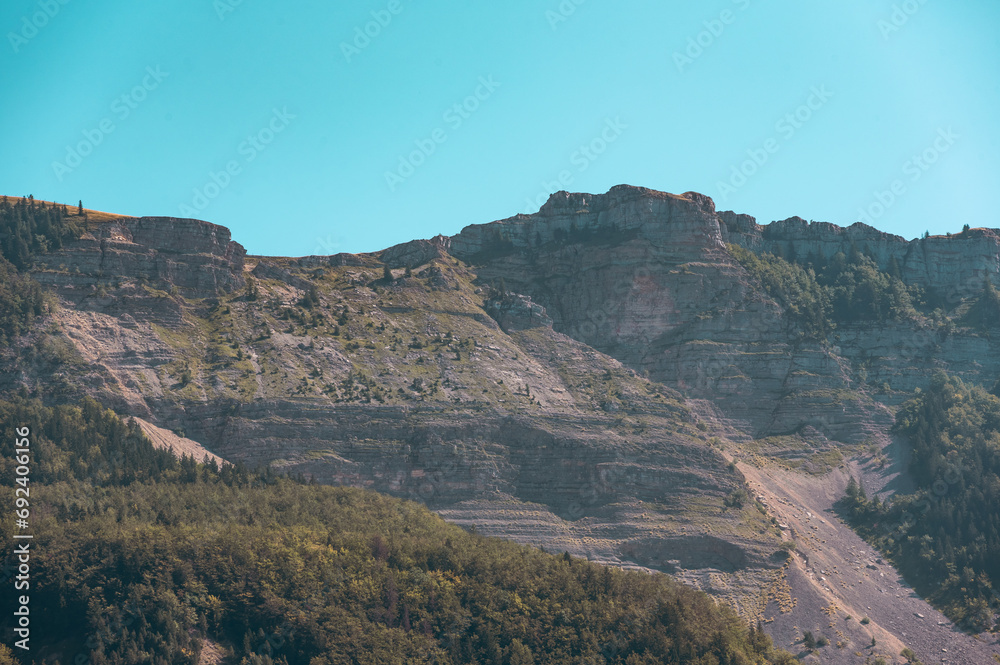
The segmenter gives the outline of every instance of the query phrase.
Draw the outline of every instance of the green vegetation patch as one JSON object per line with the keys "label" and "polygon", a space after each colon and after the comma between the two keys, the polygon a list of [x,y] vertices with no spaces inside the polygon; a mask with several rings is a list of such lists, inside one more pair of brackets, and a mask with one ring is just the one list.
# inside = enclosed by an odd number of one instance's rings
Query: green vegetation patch
{"label": "green vegetation patch", "polygon": [[891,557],[907,581],[958,624],[977,632],[994,627],[994,613],[1000,606],[1000,556],[1000,432],[1000,399],[980,388],[939,372],[932,379],[930,387],[903,405],[897,415],[896,432],[907,437],[912,446],[910,471],[918,488],[912,495],[895,495],[889,503],[868,497],[853,479],[840,507],[860,534]]}
{"label": "green vegetation patch", "polygon": [[910,289],[903,283],[897,267],[893,266],[888,272],[881,270],[872,258],[852,247],[849,257],[840,251],[828,260],[818,256],[811,256],[805,261],[790,261],[771,253],[758,254],[736,245],[728,245],[731,255],[760,282],[764,289],[782,308],[789,322],[803,339],[823,341],[839,324],[862,321],[884,322],[891,320],[905,320],[918,316],[913,302],[920,289]]}

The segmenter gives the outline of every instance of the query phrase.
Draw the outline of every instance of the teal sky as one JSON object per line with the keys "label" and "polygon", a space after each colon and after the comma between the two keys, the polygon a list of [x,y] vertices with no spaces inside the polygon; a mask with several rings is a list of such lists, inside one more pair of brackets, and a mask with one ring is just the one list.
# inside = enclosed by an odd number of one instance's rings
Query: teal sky
{"label": "teal sky", "polygon": [[797,0],[627,1],[573,0],[443,3],[385,0],[362,2],[231,0],[174,0],[165,4],[114,0],[7,0],[0,9],[3,152],[0,161],[0,191],[135,215],[191,216],[228,226],[251,253],[290,256],[373,250],[537,209],[550,190],[601,192],[622,182],[674,192],[698,191],[714,197],[717,207],[752,214],[762,223],[795,215],[845,225],[861,220],[906,237],[960,230],[963,225],[999,227],[996,196],[1000,182],[1000,4],[992,0],[844,0],[820,3]]}

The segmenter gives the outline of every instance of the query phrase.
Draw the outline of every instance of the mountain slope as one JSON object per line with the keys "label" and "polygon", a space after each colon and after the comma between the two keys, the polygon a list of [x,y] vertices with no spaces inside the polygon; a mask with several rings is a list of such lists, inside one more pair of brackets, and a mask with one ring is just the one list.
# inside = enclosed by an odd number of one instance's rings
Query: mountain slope
{"label": "mountain slope", "polygon": [[[315,665],[356,662],[559,664],[586,661],[625,665],[661,663],[790,663],[791,657],[772,648],[769,639],[705,596],[662,576],[628,573],[464,532],[415,504],[356,489],[307,485],[229,465],[201,465],[154,448],[135,423],[126,424],[88,398],[78,406],[43,407],[35,401],[0,402],[0,422],[5,431],[16,427],[29,429],[33,504],[30,583],[30,655],[34,662],[155,663],[199,663],[207,649],[228,658],[227,662]],[[5,437],[0,465],[4,499],[12,500],[15,471],[13,440]],[[18,607],[15,594],[4,594],[1,604],[9,617]],[[7,543],[13,530],[7,522],[0,529]],[[1,662],[12,662],[5,647],[0,650]]]}
{"label": "mountain slope", "polygon": [[[449,519],[489,533],[627,567],[667,571],[728,601],[748,620],[762,620],[783,646],[802,640],[797,626],[817,624],[816,607],[797,607],[789,598],[816,591],[780,546],[787,538],[773,509],[751,500],[739,468],[745,464],[819,474],[888,446],[895,407],[940,366],[971,381],[992,384],[1000,373],[995,334],[982,320],[967,326],[962,318],[1000,263],[998,234],[977,228],[962,236],[908,242],[859,225],[846,229],[794,219],[762,227],[746,216],[716,212],[711,198],[621,186],[604,195],[558,193],[537,214],[469,227],[456,236],[413,241],[370,255],[288,258],[247,256],[224,228],[192,220],[133,217],[91,226],[82,238],[36,256],[31,273],[60,303],[6,354],[0,385],[11,391],[24,387],[53,402],[85,395],[195,441],[224,458],[304,474],[324,483],[355,485],[422,501]],[[898,279],[916,303],[905,315],[867,319],[840,315],[819,335],[806,334],[790,300],[744,263],[734,245],[776,255],[775,270],[789,270],[796,260],[857,265],[872,285]],[[822,650],[824,662],[854,662],[868,635],[856,630],[841,647]]]}

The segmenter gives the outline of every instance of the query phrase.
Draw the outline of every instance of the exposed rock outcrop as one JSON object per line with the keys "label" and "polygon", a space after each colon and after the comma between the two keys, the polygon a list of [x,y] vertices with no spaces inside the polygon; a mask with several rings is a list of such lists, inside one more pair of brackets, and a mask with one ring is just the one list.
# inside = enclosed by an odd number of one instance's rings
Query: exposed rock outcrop
{"label": "exposed rock outcrop", "polygon": [[246,251],[240,244],[231,240],[230,231],[224,227],[197,220],[163,217],[123,218],[110,223],[98,224],[78,240],[67,243],[63,250],[40,256],[33,274],[41,284],[53,287],[68,297],[84,295],[105,281],[130,279],[155,284],[169,284],[181,289],[190,297],[208,297],[230,292],[244,285],[243,264]]}
{"label": "exposed rock outcrop", "polygon": [[414,268],[425,264],[436,258],[442,258],[447,256],[451,241],[449,237],[439,235],[429,240],[414,240],[391,247],[382,251],[380,255],[381,260],[390,268]]}
{"label": "exposed rock outcrop", "polygon": [[528,297],[523,295],[509,293],[486,301],[484,305],[485,311],[496,320],[504,332],[511,332],[530,329],[537,327],[551,327],[553,322],[547,315],[543,307],[535,303]]}
{"label": "exposed rock outcrop", "polygon": [[932,236],[908,241],[901,237],[883,232],[859,222],[845,228],[822,222],[806,222],[803,218],[795,217],[761,226],[750,216],[724,212],[719,215],[724,239],[756,251],[766,251],[788,257],[821,257],[828,259],[838,252],[849,255],[853,247],[871,256],[882,269],[887,270],[895,262],[905,282],[940,291],[954,300],[978,293],[987,277],[996,277],[1000,269],[1000,230],[980,228],[949,236]]}

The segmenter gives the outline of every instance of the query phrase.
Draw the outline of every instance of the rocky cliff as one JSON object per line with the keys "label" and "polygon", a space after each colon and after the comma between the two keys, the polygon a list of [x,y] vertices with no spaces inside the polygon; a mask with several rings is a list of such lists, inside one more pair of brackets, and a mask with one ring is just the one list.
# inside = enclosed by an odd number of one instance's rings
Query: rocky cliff
{"label": "rocky cliff", "polygon": [[243,263],[246,252],[240,244],[231,240],[230,231],[224,227],[196,220],[162,217],[122,218],[109,223],[95,224],[75,242],[70,242],[63,250],[41,256],[34,272],[35,278],[44,285],[55,286],[63,296],[83,295],[106,280],[122,281],[131,280],[144,284],[172,286],[183,290],[187,297],[207,297],[230,292],[244,286]]}

